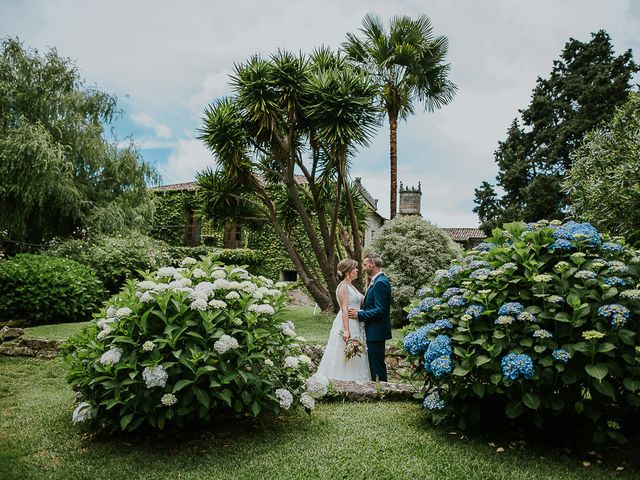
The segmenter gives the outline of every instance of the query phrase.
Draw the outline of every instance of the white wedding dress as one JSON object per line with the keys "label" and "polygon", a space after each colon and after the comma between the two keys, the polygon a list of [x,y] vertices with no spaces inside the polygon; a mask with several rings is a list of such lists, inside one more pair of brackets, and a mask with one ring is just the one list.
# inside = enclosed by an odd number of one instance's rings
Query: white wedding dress
{"label": "white wedding dress", "polygon": [[[343,329],[342,313],[340,310],[333,322],[323,356],[316,372],[330,379],[357,381],[370,381],[371,377],[367,354],[366,352],[347,361],[344,357],[345,341],[340,333]],[[349,319],[349,327],[352,338],[357,338],[366,345],[364,324],[355,319]],[[355,287],[348,285],[348,308],[360,310],[363,296]]]}

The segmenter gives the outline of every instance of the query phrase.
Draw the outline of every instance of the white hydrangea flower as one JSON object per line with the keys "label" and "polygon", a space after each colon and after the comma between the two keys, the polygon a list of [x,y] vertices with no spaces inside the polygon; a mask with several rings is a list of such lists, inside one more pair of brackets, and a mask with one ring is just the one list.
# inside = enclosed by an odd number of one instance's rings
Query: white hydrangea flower
{"label": "white hydrangea flower", "polygon": [[291,356],[289,356],[285,358],[284,364],[284,368],[289,368],[296,369],[299,367],[300,361],[297,357]]}
{"label": "white hydrangea flower", "polygon": [[96,335],[97,340],[101,340],[108,336],[113,330],[110,325],[106,325],[104,329]]}
{"label": "white hydrangea flower", "polygon": [[202,291],[195,290],[191,290],[189,294],[189,298],[192,300],[201,300],[208,301],[209,296],[206,292]]}
{"label": "white hydrangea flower", "polygon": [[279,400],[281,408],[288,410],[291,406],[293,402],[293,395],[288,390],[284,389],[277,389],[275,392],[276,398]]}
{"label": "white hydrangea flower", "polygon": [[247,309],[247,311],[252,312],[254,312],[260,314],[273,315],[275,312],[272,306],[267,304],[251,304]]}
{"label": "white hydrangea flower", "polygon": [[180,279],[171,281],[169,284],[169,288],[176,290],[182,288],[189,287],[192,285],[192,281],[190,279],[186,278],[182,278]]}
{"label": "white hydrangea flower", "polygon": [[208,304],[206,299],[199,298],[195,300],[190,304],[190,309],[192,310],[203,311],[207,310],[208,306]]}
{"label": "white hydrangea flower", "polygon": [[249,281],[244,281],[240,283],[239,288],[241,290],[248,293],[254,293],[258,288],[255,284]]}
{"label": "white hydrangea flower", "polygon": [[308,378],[306,386],[307,393],[311,396],[316,399],[320,398],[326,395],[328,391],[329,382],[328,378],[320,374],[317,373]]}
{"label": "white hydrangea flower", "polygon": [[230,288],[230,282],[225,279],[226,278],[217,278],[213,283],[214,289],[217,290],[229,290]]}
{"label": "white hydrangea flower", "polygon": [[154,301],[154,298],[149,291],[145,291],[140,297],[140,301],[144,303],[146,303]]}
{"label": "white hydrangea flower", "polygon": [[282,292],[280,290],[274,289],[270,289],[267,291],[267,295],[274,297],[278,297],[278,296],[282,295]]}
{"label": "white hydrangea flower", "polygon": [[109,327],[110,324],[116,322],[115,317],[111,318],[103,318],[99,319],[96,324],[99,328],[104,329],[108,327],[110,328],[112,327]]}
{"label": "white hydrangea flower", "polygon": [[220,268],[213,270],[211,274],[211,277],[215,279],[225,279],[226,277],[226,273],[224,269]]}
{"label": "white hydrangea flower", "polygon": [[104,365],[113,365],[119,362],[123,353],[123,352],[120,348],[114,347],[104,353],[103,354],[100,359],[100,363]]}
{"label": "white hydrangea flower", "polygon": [[229,350],[238,348],[239,344],[235,338],[225,334],[223,334],[214,344],[214,349],[221,355],[225,353]]}
{"label": "white hydrangea flower", "polygon": [[302,363],[307,365],[310,366],[312,365],[312,361],[311,358],[306,355],[302,354],[298,356],[298,360]]}
{"label": "white hydrangea flower", "polygon": [[267,285],[270,286],[272,286],[274,282],[270,279],[261,275],[262,276],[258,276],[259,279]]}
{"label": "white hydrangea flower", "polygon": [[306,342],[306,338],[302,336],[297,336],[296,339],[298,342],[302,342],[302,343]]}
{"label": "white hydrangea flower", "polygon": [[153,367],[146,367],[143,371],[142,376],[145,382],[147,388],[160,387],[165,387],[168,377],[167,373],[162,365],[158,365]]}
{"label": "white hydrangea flower", "polygon": [[170,288],[169,284],[165,283],[160,283],[155,286],[154,291],[159,293],[164,292],[170,289]]}
{"label": "white hydrangea flower", "polygon": [[230,291],[225,297],[226,300],[233,301],[238,300],[240,297],[239,293],[238,293],[234,291]]}
{"label": "white hydrangea flower", "polygon": [[265,359],[265,365],[267,365],[269,367],[273,367],[274,364],[272,360],[268,359]]}
{"label": "white hydrangea flower", "polygon": [[315,399],[309,394],[305,392],[305,393],[302,394],[300,398],[300,402],[304,408],[310,410],[314,409],[315,405]]}
{"label": "white hydrangea flower", "polygon": [[220,300],[212,299],[214,300],[209,301],[208,305],[215,309],[224,309],[228,306],[227,305],[224,301]]}
{"label": "white hydrangea flower", "polygon": [[200,292],[202,292],[208,295],[210,295],[214,290],[214,284],[210,282],[206,281],[204,281],[199,283],[194,287],[195,291]]}
{"label": "white hydrangea flower", "polygon": [[116,314],[116,310],[113,306],[109,306],[106,311],[106,314],[107,318],[115,318]]}
{"label": "white hydrangea flower", "polygon": [[158,278],[165,278],[174,277],[177,271],[174,267],[163,267],[159,268],[156,274]]}
{"label": "white hydrangea flower", "polygon": [[261,291],[257,290],[251,295],[253,295],[253,299],[254,298],[257,300],[262,300],[264,296],[264,295]]}
{"label": "white hydrangea flower", "polygon": [[115,316],[118,318],[121,318],[129,316],[132,314],[132,310],[130,308],[126,307],[123,307],[118,309],[117,308]]}
{"label": "white hydrangea flower", "polygon": [[237,273],[242,274],[246,274],[248,273],[245,269],[238,267],[234,267],[231,272],[232,274]]}
{"label": "white hydrangea flower", "polygon": [[284,288],[288,286],[288,282],[280,281],[282,282],[276,282],[275,285],[276,288]]}
{"label": "white hydrangea flower", "polygon": [[197,264],[197,260],[191,257],[186,257],[180,262],[180,266],[182,267],[186,267],[190,265],[194,265]]}
{"label": "white hydrangea flower", "polygon": [[240,287],[240,282],[234,281],[230,281],[229,284],[229,289],[238,290]]}
{"label": "white hydrangea flower", "polygon": [[140,281],[137,283],[137,287],[142,290],[153,290],[157,287],[157,283],[154,282],[149,280],[143,280],[145,281]]}
{"label": "white hydrangea flower", "polygon": [[167,393],[161,397],[161,403],[166,406],[171,406],[177,403],[177,398],[174,394]]}
{"label": "white hydrangea flower", "polygon": [[87,402],[81,402],[75,409],[72,415],[72,422],[75,424],[79,423],[83,423],[93,418],[92,411],[92,406]]}
{"label": "white hydrangea flower", "polygon": [[207,272],[204,270],[200,268],[195,268],[192,273],[193,278],[203,278],[207,276]]}
{"label": "white hydrangea flower", "polygon": [[155,347],[155,343],[152,341],[145,341],[142,346],[143,351],[144,351],[148,352],[153,350]]}

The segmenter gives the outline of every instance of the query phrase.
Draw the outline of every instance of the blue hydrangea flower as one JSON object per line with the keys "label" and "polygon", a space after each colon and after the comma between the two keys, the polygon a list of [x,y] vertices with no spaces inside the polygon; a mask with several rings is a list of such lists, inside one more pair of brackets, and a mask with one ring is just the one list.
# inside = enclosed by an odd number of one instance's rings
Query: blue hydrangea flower
{"label": "blue hydrangea flower", "polygon": [[604,242],[606,243],[602,243],[601,248],[606,251],[613,252],[621,252],[625,251],[623,246],[616,243],[610,242]]}
{"label": "blue hydrangea flower", "polygon": [[620,327],[625,325],[630,316],[630,312],[629,309],[619,304],[610,304],[599,307],[597,313],[601,316],[605,318],[610,320],[611,325],[616,329]]}
{"label": "blue hydrangea flower", "polygon": [[559,251],[569,251],[573,248],[573,244],[569,240],[563,239],[558,239],[548,246],[547,249],[552,252]]}
{"label": "blue hydrangea flower", "polygon": [[475,279],[483,279],[487,278],[490,274],[491,270],[488,268],[479,268],[471,273],[468,278]]}
{"label": "blue hydrangea flower", "polygon": [[427,312],[432,309],[435,305],[438,305],[442,303],[442,300],[438,298],[434,297],[427,297],[423,299],[422,299],[417,306],[418,310],[423,312]]}
{"label": "blue hydrangea flower", "polygon": [[427,350],[429,343],[428,334],[429,330],[428,326],[424,326],[412,332],[411,332],[406,335],[403,341],[404,345],[404,350],[408,353],[413,355],[417,355],[421,354]]}
{"label": "blue hydrangea flower", "polygon": [[473,304],[475,305],[471,305],[465,310],[465,314],[469,315],[475,320],[477,320],[484,311],[484,307],[481,305]]}
{"label": "blue hydrangea flower", "polygon": [[520,321],[531,322],[533,323],[537,321],[537,319],[534,314],[525,311],[521,313],[520,313],[517,318]]}
{"label": "blue hydrangea flower", "polygon": [[569,361],[571,357],[568,351],[563,349],[555,349],[552,353],[552,357],[557,361],[565,364]]}
{"label": "blue hydrangea flower", "polygon": [[436,390],[425,397],[423,404],[423,408],[430,410],[443,410],[446,406],[444,400],[441,399],[439,394]]}
{"label": "blue hydrangea flower", "polygon": [[463,297],[459,295],[453,295],[448,301],[448,306],[453,307],[459,307],[464,305],[468,303],[468,301]]}
{"label": "blue hydrangea flower", "polygon": [[432,294],[434,291],[435,290],[431,287],[427,286],[417,291],[417,295],[420,297],[424,297],[425,295]]}
{"label": "blue hydrangea flower", "polygon": [[604,284],[612,286],[619,285],[623,286],[627,284],[626,283],[624,279],[616,276],[611,276],[613,277],[608,277],[604,279]]}
{"label": "blue hydrangea flower", "polygon": [[501,364],[503,375],[514,382],[519,378],[531,379],[535,374],[535,369],[531,357],[525,354],[520,354],[510,353],[503,357]]}
{"label": "blue hydrangea flower", "polygon": [[459,295],[459,294],[463,293],[464,290],[460,288],[456,287],[451,287],[446,289],[446,291],[442,294],[442,298],[447,299],[455,295]]}
{"label": "blue hydrangea flower", "polygon": [[489,267],[489,263],[487,261],[483,260],[472,260],[469,264],[470,269],[484,268]]}
{"label": "blue hydrangea flower", "polygon": [[430,369],[435,378],[440,378],[444,375],[450,373],[452,369],[452,365],[450,357],[444,355],[439,357],[432,361],[430,365]]}
{"label": "blue hydrangea flower", "polygon": [[574,277],[578,279],[587,280],[593,279],[597,277],[597,273],[587,270],[580,270],[574,274]]}
{"label": "blue hydrangea flower", "polygon": [[433,325],[433,329],[441,329],[439,330],[452,329],[453,325],[449,319],[438,319]]}
{"label": "blue hydrangea flower", "polygon": [[473,248],[475,249],[474,250],[486,252],[496,248],[496,244],[489,242],[483,242]]}
{"label": "blue hydrangea flower", "polygon": [[553,233],[553,237],[557,240],[562,239],[567,240],[572,244],[578,241],[581,241],[592,247],[599,247],[602,243],[600,235],[595,227],[588,223],[578,223],[574,221],[569,221],[556,229]]}
{"label": "blue hydrangea flower", "polygon": [[517,316],[524,311],[524,307],[521,303],[517,302],[510,302],[502,305],[497,313],[500,315],[508,315]]}
{"label": "blue hydrangea flower", "polygon": [[441,334],[436,337],[433,341],[431,341],[424,355],[424,364],[426,372],[431,372],[431,363],[437,358],[443,356],[450,356],[452,352],[451,347],[451,342],[450,338],[446,335]]}

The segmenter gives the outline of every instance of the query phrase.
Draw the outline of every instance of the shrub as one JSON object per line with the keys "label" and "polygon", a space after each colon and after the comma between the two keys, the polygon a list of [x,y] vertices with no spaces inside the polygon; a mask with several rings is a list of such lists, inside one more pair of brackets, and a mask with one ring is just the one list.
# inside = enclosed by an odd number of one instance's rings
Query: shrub
{"label": "shrub", "polygon": [[447,267],[453,259],[459,256],[461,252],[460,247],[451,240],[447,233],[418,216],[398,217],[388,223],[376,233],[369,249],[381,254],[384,264],[384,271],[389,277],[392,284],[392,299],[391,314],[393,325],[398,326],[406,323],[404,309],[411,301],[415,294],[416,290],[425,285],[436,270]]}
{"label": "shrub", "polygon": [[30,325],[50,323],[85,321],[89,319],[92,313],[107,295],[92,269],[72,260],[33,254],[19,254],[7,260],[0,260],[0,317],[4,319],[24,320]]}
{"label": "shrub", "polygon": [[167,264],[169,260],[168,245],[145,235],[136,232],[132,232],[127,235],[113,236],[98,235],[86,240],[73,239],[55,244],[49,249],[48,253],[59,257],[70,258],[93,268],[110,293],[115,293],[122,287],[127,279],[139,277],[138,270],[153,270]]}
{"label": "shrub", "polygon": [[132,431],[144,425],[162,429],[167,425],[181,427],[193,420],[206,421],[220,415],[256,417],[269,412],[279,412],[300,405],[309,410],[326,388],[322,378],[314,377],[307,382],[311,360],[301,352],[292,322],[280,323],[275,317],[284,305],[284,295],[269,279],[251,276],[243,268],[224,266],[210,255],[199,262],[186,257],[179,268],[165,267],[147,275],[143,281],[129,281],[119,294],[113,297],[81,334],[69,340],[65,348],[65,357],[71,369],[68,380],[85,397],[74,413],[74,422],[89,421],[106,429]]}
{"label": "shrub", "polygon": [[553,417],[569,418],[575,414],[579,423],[598,440],[609,438],[623,440],[621,429],[627,419],[637,414],[640,403],[640,344],[637,335],[640,318],[640,292],[638,284],[640,256],[621,239],[611,240],[588,224],[567,223],[561,226],[540,222],[536,224],[513,223],[493,231],[493,236],[448,269],[436,272],[431,286],[421,291],[409,312],[413,329],[403,340],[410,358],[421,360],[417,375],[425,378],[428,391],[424,404],[435,424],[448,416],[456,417],[463,428],[495,407],[509,418],[520,417],[539,426]]}

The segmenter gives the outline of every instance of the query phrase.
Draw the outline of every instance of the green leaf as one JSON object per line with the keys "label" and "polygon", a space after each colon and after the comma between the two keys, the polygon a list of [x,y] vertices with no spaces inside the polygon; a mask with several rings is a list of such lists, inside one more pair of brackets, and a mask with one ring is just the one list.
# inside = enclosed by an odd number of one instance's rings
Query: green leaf
{"label": "green leaf", "polygon": [[628,345],[634,345],[634,338],[636,334],[633,331],[625,329],[619,329],[618,331],[618,335],[622,342],[623,342]]}
{"label": "green leaf", "polygon": [[606,380],[602,380],[600,381],[596,381],[592,384],[595,389],[603,395],[607,396],[611,398],[615,399],[615,395],[614,390],[610,382]]}
{"label": "green leaf", "polygon": [[453,375],[463,377],[469,373],[470,369],[464,367],[460,365],[457,365],[453,371]]}
{"label": "green leaf", "polygon": [[563,398],[554,396],[555,397],[552,397],[550,402],[553,410],[561,410],[565,407],[565,402]]}
{"label": "green leaf", "polygon": [[182,379],[177,382],[174,386],[172,393],[175,393],[179,391],[188,385],[192,384],[194,380]]}
{"label": "green leaf", "polygon": [[613,350],[616,348],[614,344],[610,343],[607,342],[600,345],[599,346],[597,350],[599,352],[605,353]]}
{"label": "green leaf", "polygon": [[476,366],[481,366],[491,361],[491,358],[487,356],[483,355],[479,355],[476,360]]}
{"label": "green leaf", "polygon": [[603,293],[602,298],[603,301],[614,297],[618,294],[618,290],[614,287],[610,287],[608,290]]}
{"label": "green leaf", "polygon": [[537,410],[540,406],[541,402],[539,396],[534,393],[529,392],[525,392],[522,397],[522,401],[524,405],[533,410]]}
{"label": "green leaf", "polygon": [[195,388],[195,395],[198,400],[205,408],[209,408],[210,400],[209,394],[205,391],[199,388]]}
{"label": "green leaf", "polygon": [[500,373],[495,373],[491,375],[490,379],[491,383],[495,384],[495,385],[499,384],[502,379],[502,374]]}
{"label": "green leaf", "polygon": [[484,397],[485,391],[485,385],[480,382],[474,382],[473,386],[472,384],[472,389],[475,394],[480,398]]}
{"label": "green leaf", "polygon": [[129,424],[133,418],[134,413],[130,413],[120,418],[120,426],[123,431],[125,431],[126,428]]}
{"label": "green leaf", "polygon": [[252,413],[254,417],[257,417],[261,410],[261,407],[258,401],[254,401],[252,405]]}
{"label": "green leaf", "polygon": [[588,364],[584,367],[586,372],[591,376],[599,380],[604,379],[608,373],[608,369],[606,365],[602,363],[598,363],[596,364]]}
{"label": "green leaf", "polygon": [[640,380],[638,379],[626,378],[622,381],[625,387],[626,388],[632,392],[634,392],[638,390],[640,390]]}
{"label": "green leaf", "polygon": [[580,296],[574,293],[571,293],[567,296],[566,300],[568,305],[570,306],[575,310],[577,310],[580,306],[582,302],[581,301]]}
{"label": "green leaf", "polygon": [[506,409],[506,413],[507,417],[511,418],[515,418],[519,416],[523,413],[524,409],[523,403],[519,400],[511,400],[507,405]]}
{"label": "green leaf", "polygon": [[534,347],[534,351],[538,353],[541,353],[543,352],[548,348],[544,345],[535,345]]}

